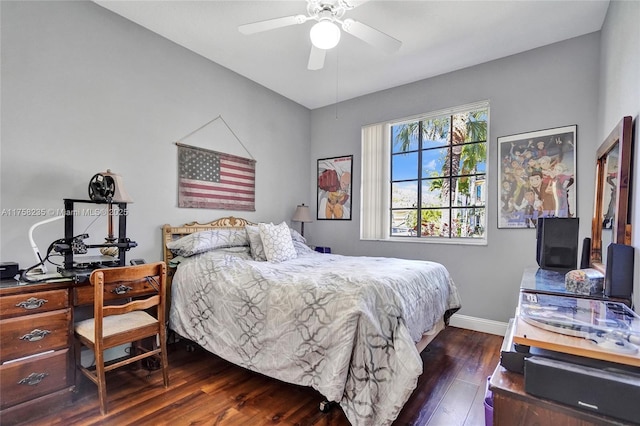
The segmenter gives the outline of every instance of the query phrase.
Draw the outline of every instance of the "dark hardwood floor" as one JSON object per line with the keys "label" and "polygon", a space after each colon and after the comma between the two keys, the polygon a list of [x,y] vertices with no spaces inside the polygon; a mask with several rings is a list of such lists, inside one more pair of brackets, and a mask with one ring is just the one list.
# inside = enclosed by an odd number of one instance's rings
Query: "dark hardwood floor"
{"label": "dark hardwood floor", "polygon": [[[29,423],[29,425],[189,425],[307,425],[340,426],[349,424],[339,406],[326,413],[319,412],[319,404],[323,398],[313,389],[284,383],[233,365],[199,348],[191,352],[187,351],[185,341],[169,345],[170,388],[164,389],[160,371],[130,370],[124,369],[107,374],[107,388],[109,412],[105,417],[100,415],[96,386],[84,378],[79,387],[76,403],[64,410]],[[393,425],[466,425],[484,425],[484,399],[486,380],[498,362],[502,337],[448,326],[429,346],[422,354],[424,371],[415,390]]]}

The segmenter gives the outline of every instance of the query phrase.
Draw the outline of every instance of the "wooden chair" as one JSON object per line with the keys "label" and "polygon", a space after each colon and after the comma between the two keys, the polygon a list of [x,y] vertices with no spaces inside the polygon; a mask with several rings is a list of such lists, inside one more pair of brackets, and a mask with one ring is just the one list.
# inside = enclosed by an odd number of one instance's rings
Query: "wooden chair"
{"label": "wooden chair", "polygon": [[[97,269],[91,273],[90,282],[94,287],[94,317],[75,324],[76,357],[78,369],[98,386],[101,413],[105,416],[107,409],[105,372],[124,366],[148,357],[159,359],[163,374],[164,386],[168,388],[168,362],[166,348],[165,301],[166,297],[166,266],[164,262],[143,265]],[[133,343],[130,356],[105,364],[104,351],[128,343]],[[85,367],[80,364],[82,345],[90,348],[95,354],[95,366]],[[129,300],[128,292],[137,293],[134,289],[150,285],[156,291],[146,297]],[[141,346],[142,339],[153,337],[152,349]],[[155,317],[146,311],[154,308]],[[159,338],[159,347],[155,341]]]}

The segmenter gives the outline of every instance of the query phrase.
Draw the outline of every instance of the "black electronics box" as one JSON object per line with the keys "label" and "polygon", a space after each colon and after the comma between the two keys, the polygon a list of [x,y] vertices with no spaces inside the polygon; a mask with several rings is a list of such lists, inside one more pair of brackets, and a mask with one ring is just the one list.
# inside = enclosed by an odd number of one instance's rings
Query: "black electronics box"
{"label": "black electronics box", "polygon": [[546,217],[538,219],[537,227],[536,260],[541,269],[553,270],[565,273],[569,271],[577,268],[579,220],[578,218],[567,218]]}
{"label": "black electronics box", "polygon": [[600,369],[542,357],[533,356],[525,359],[525,391],[533,395],[572,406],[584,410],[636,423],[640,417],[640,368],[620,364],[616,364],[620,368],[610,368]]}
{"label": "black electronics box", "polygon": [[11,279],[19,273],[19,267],[18,263],[14,262],[0,262],[0,279]]}

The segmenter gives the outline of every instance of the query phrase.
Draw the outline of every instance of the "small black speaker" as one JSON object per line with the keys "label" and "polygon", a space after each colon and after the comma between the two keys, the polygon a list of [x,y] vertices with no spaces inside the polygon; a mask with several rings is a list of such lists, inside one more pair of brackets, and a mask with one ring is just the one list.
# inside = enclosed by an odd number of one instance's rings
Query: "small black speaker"
{"label": "small black speaker", "polygon": [[579,218],[546,218],[538,218],[537,229],[537,248],[536,259],[539,266],[543,269],[555,270],[561,272],[566,272],[577,268],[578,248],[578,234]]}
{"label": "small black speaker", "polygon": [[582,252],[581,253],[580,269],[585,269],[590,267],[591,238],[587,237],[583,240]]}
{"label": "small black speaker", "polygon": [[630,299],[633,291],[634,255],[634,247],[628,245],[612,243],[607,247],[606,267],[604,287],[604,292],[606,296],[619,298]]}

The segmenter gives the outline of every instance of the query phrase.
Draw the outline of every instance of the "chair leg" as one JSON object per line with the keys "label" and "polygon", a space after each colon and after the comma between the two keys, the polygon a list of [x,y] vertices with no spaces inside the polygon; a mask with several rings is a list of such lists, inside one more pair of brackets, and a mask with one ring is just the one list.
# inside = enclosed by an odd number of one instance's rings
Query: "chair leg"
{"label": "chair leg", "polygon": [[165,329],[161,327],[159,334],[160,345],[161,351],[160,356],[161,354],[161,366],[163,375],[164,387],[167,388],[169,384],[168,369],[168,361],[167,348],[166,333]]}
{"label": "chair leg", "polygon": [[[138,348],[144,347],[144,340],[136,340],[138,341],[131,342],[130,349],[130,354],[131,356],[135,356],[139,354],[139,350]],[[143,368],[144,368],[144,363],[143,365],[142,360],[140,360],[130,365],[132,366],[129,367],[134,370],[139,370]]]}
{"label": "chair leg", "polygon": [[82,371],[80,370],[81,366],[81,359],[82,345],[76,337],[74,340],[74,358],[75,362],[74,375],[74,383],[76,391],[78,390],[81,382]]}
{"label": "chair leg", "polygon": [[95,371],[97,380],[98,391],[98,395],[100,403],[100,410],[102,415],[106,415],[108,407],[107,406],[106,383],[105,375],[104,362],[104,356],[102,351],[96,351],[95,355],[95,359],[96,369]]}

